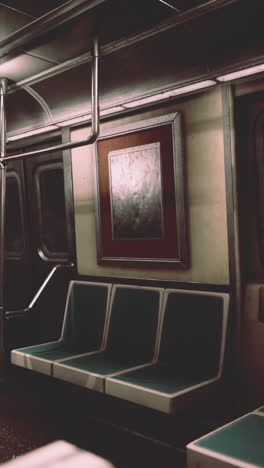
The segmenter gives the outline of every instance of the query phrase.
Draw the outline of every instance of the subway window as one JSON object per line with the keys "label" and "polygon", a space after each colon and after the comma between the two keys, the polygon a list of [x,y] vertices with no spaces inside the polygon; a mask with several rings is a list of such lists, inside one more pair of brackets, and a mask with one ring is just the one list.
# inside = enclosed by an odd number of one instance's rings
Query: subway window
{"label": "subway window", "polygon": [[66,221],[65,207],[64,184],[63,165],[59,162],[55,164],[45,164],[38,167],[35,172],[35,186],[37,197],[37,208],[40,239],[41,248],[44,255],[48,257],[67,257],[67,244]]}
{"label": "subway window", "polygon": [[6,249],[8,257],[16,257],[20,258],[24,252],[24,234],[22,214],[21,192],[19,179],[14,171],[7,174],[6,187]]}

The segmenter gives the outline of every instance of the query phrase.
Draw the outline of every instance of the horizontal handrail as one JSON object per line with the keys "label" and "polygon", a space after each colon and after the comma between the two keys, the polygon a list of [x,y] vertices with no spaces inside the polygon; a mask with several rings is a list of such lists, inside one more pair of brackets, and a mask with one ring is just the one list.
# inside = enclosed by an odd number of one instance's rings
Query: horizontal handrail
{"label": "horizontal handrail", "polygon": [[28,306],[28,307],[25,308],[12,311],[6,311],[4,315],[6,319],[14,318],[26,313],[32,310],[33,307],[38,300],[42,293],[46,288],[57,271],[62,268],[73,268],[75,264],[71,263],[66,265],[62,264],[58,264],[54,266],[45,279],[35,295]]}

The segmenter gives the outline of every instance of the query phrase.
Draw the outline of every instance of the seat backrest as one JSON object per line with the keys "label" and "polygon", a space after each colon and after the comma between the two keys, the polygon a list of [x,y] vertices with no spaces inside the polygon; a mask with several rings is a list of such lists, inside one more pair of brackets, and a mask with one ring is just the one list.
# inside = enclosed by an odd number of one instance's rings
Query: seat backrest
{"label": "seat backrest", "polygon": [[112,295],[110,318],[106,348],[107,352],[113,355],[120,360],[128,363],[134,361],[148,362],[152,360],[154,354],[156,342],[159,317],[161,309],[163,289],[157,288],[150,288],[118,285],[114,285]]}
{"label": "seat backrest", "polygon": [[111,288],[111,284],[76,281],[72,281],[69,286],[66,306],[66,310],[62,334],[65,346],[67,350],[82,353],[99,349],[102,343],[110,297]]}
{"label": "seat backrest", "polygon": [[178,375],[186,376],[190,375],[200,377],[209,378],[217,376],[222,365],[225,339],[229,298],[228,294],[173,290],[165,290],[164,301],[164,312],[159,353],[158,359],[161,364],[172,367],[177,371]]}

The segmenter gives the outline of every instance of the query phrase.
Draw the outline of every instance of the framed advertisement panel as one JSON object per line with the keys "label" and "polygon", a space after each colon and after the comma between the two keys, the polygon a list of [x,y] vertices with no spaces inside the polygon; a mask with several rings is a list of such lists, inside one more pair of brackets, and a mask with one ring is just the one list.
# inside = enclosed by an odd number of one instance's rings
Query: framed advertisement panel
{"label": "framed advertisement panel", "polygon": [[186,268],[188,263],[186,232],[186,220],[184,202],[184,185],[183,150],[180,112],[142,121],[103,131],[96,145],[97,187],[97,232],[98,260],[99,264],[118,263],[135,264],[139,262],[163,265],[173,264],[175,267]]}

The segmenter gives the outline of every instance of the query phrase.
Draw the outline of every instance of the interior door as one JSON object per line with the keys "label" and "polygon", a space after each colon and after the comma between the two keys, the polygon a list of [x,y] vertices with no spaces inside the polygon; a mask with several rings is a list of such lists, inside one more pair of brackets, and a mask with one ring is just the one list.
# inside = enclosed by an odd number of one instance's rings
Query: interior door
{"label": "interior door", "polygon": [[264,176],[264,93],[258,93],[258,94],[242,97],[238,100],[236,110],[236,119],[238,139],[237,140],[237,148],[239,175],[240,219],[241,249],[243,269],[243,275],[246,282],[253,281],[264,281]]}
{"label": "interior door", "polygon": [[37,288],[47,275],[50,270],[55,264],[62,263],[69,263],[71,256],[68,250],[65,194],[64,183],[63,156],[61,152],[29,158],[24,161],[24,171],[26,183],[27,197],[27,203],[29,210],[29,220],[31,243],[31,256],[32,268],[34,272],[33,281],[33,287]]}
{"label": "interior door", "polygon": [[240,243],[241,265],[244,305],[242,320],[242,358],[241,367],[243,371],[243,389],[245,393],[246,405],[251,408],[263,403],[264,385],[264,367],[263,363],[264,347],[264,93],[259,93],[237,98],[236,103],[237,159],[239,190]]}
{"label": "interior door", "polygon": [[6,186],[6,222],[5,226],[6,232],[6,264],[5,287],[5,307],[9,309],[17,309],[22,307],[29,301],[32,294],[32,286],[31,282],[32,274],[30,256],[30,242],[28,220],[28,208],[25,195],[25,181],[22,161],[8,163]]}
{"label": "interior door", "polygon": [[[26,308],[53,267],[58,264],[68,264],[75,261],[74,234],[74,224],[73,219],[71,174],[65,174],[65,168],[69,171],[69,153],[55,152],[48,155],[35,156],[9,163],[7,171],[6,224],[6,263],[5,308],[10,310]],[[29,335],[27,339],[34,342],[40,342],[57,337],[60,329],[66,295],[67,283],[69,276],[69,269],[65,268],[65,275],[58,273],[54,279],[54,283],[49,286],[48,293],[42,295],[30,317],[30,326],[27,320],[26,328],[29,333],[24,330],[21,334],[14,320],[8,324],[8,340],[14,344],[14,337],[16,342],[23,342],[23,336]],[[25,145],[18,150],[23,152],[60,143],[61,139],[56,138],[45,142],[31,145]]]}

